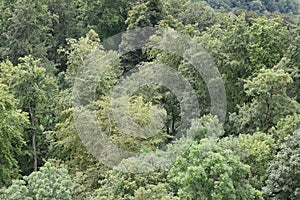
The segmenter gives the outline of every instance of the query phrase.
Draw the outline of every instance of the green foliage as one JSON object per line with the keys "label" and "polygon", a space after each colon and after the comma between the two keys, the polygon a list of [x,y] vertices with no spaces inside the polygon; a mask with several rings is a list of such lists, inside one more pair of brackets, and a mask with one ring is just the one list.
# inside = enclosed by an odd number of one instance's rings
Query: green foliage
{"label": "green foliage", "polygon": [[24,127],[28,126],[28,119],[26,114],[17,109],[17,104],[18,102],[8,90],[7,86],[0,83],[0,117],[1,121],[0,126],[0,164],[0,187],[4,185],[10,184],[13,178],[18,178],[19,172],[19,164],[16,157],[20,155],[23,147],[25,143],[23,136],[24,132]]}
{"label": "green foliage", "polygon": [[288,115],[295,113],[299,113],[299,104],[293,99],[287,96],[286,91],[288,84],[293,81],[290,75],[283,70],[274,68],[272,69],[262,69],[257,75],[250,79],[246,80],[244,85],[245,91],[248,97],[253,97],[252,102],[243,106],[239,107],[239,114],[234,113],[230,116],[232,121],[239,132],[249,133],[253,133],[256,129],[264,131],[267,131],[273,126],[282,118]]}
{"label": "green foliage", "polygon": [[103,98],[95,103],[98,108],[98,113],[99,123],[102,129],[109,137],[113,144],[117,144],[121,148],[128,151],[133,152],[138,152],[144,150],[154,150],[168,138],[168,136],[163,130],[164,126],[163,121],[166,115],[165,110],[159,108],[155,106],[150,103],[144,102],[143,97],[137,97],[133,96],[130,98],[122,98],[114,100],[114,104],[118,106],[124,106],[124,101],[129,103],[128,107],[129,111],[129,115],[132,120],[136,123],[136,125],[141,127],[141,130],[135,127],[128,127],[128,120],[127,122],[128,114],[124,110],[118,107],[114,108],[120,122],[117,124],[112,120],[113,116],[112,111],[111,98]]}
{"label": "green foliage", "polygon": [[40,58],[44,60],[47,58],[47,51],[51,44],[52,39],[51,35],[52,25],[52,19],[53,17],[50,13],[47,6],[42,1],[22,0],[17,0],[14,5],[9,12],[9,25],[4,33],[5,39],[5,48],[3,52],[4,58],[8,57],[14,64],[17,64],[18,58],[26,56],[30,54],[35,57]]}
{"label": "green foliage", "polygon": [[[0,5],[0,185],[0,199],[28,200],[33,199],[129,199],[198,199],[300,199],[299,173],[300,83],[299,67],[300,57],[300,24],[298,0],[137,0],[77,0],[1,0]],[[121,51],[130,52],[120,58],[117,51],[107,51],[100,41],[123,31],[146,26],[167,28],[184,34],[201,44],[211,54],[206,59],[213,59],[225,82],[229,117],[224,130],[217,117],[210,115],[210,96],[208,90],[212,85],[206,84],[205,80],[191,64],[175,53],[155,48],[162,38],[161,32],[151,33],[145,32],[130,34],[123,34],[119,41],[104,41],[110,48],[119,45]],[[182,99],[177,99],[171,91],[163,86],[151,84],[143,85],[130,96],[114,96],[112,89],[124,90],[140,78],[162,75],[155,66],[159,63],[167,65],[191,85],[198,99],[200,114],[193,110],[189,114],[196,114],[203,117],[194,120],[184,136],[176,139],[172,138],[189,123],[180,123],[185,115],[181,111],[180,103],[185,103],[192,97],[184,94]],[[76,130],[74,111],[92,109],[96,115],[95,121],[80,121],[81,125],[98,123],[110,142],[127,152],[132,152],[137,155],[122,160],[113,168],[109,168],[90,154],[82,142]],[[192,59],[203,64],[207,61],[197,57],[203,52],[195,52],[193,47],[185,40],[172,43],[185,55],[194,52]],[[140,50],[132,51],[133,47],[144,40],[138,38],[149,39]],[[74,80],[82,81],[82,88],[73,89]],[[37,173],[37,169],[47,158],[52,158],[51,165],[47,162]],[[80,96],[81,108],[71,105]],[[105,66],[107,70],[100,74],[98,70]],[[75,78],[83,73],[87,79]],[[91,84],[96,82],[98,87],[93,88]],[[133,120],[134,125],[130,124],[129,118]],[[189,106],[197,105],[193,101]],[[92,129],[85,132],[92,134]],[[110,160],[119,159],[111,156]]]}
{"label": "green foliage", "polygon": [[[21,63],[17,65],[15,70],[16,72],[13,77],[12,82],[12,89],[14,93],[20,101],[20,107],[27,111],[30,107],[34,108],[36,113],[40,113],[45,112],[45,107],[51,106],[49,100],[51,96],[56,89],[56,83],[54,77],[50,75],[48,75],[45,68],[41,66],[41,61],[33,58],[32,56],[28,56],[19,59]],[[48,105],[45,105],[46,101]]]}
{"label": "green foliage", "polygon": [[162,0],[147,0],[145,1],[138,1],[136,5],[128,12],[128,17],[126,20],[126,24],[128,25],[128,29],[131,29],[137,27],[155,26],[163,17],[163,7],[164,7],[161,1]]}
{"label": "green foliage", "polygon": [[239,14],[232,13],[227,16],[223,16],[225,21],[221,24],[217,24],[208,29],[199,39],[201,41],[202,45],[206,47],[212,55],[225,82],[228,108],[229,113],[236,110],[236,105],[241,104],[249,100],[243,91],[243,79],[247,79],[264,67],[267,68],[271,68],[278,64],[285,55],[285,51],[289,48],[289,44],[293,43],[291,38],[287,37],[288,33],[288,27],[285,26],[282,17],[273,18],[259,17],[252,16],[248,13],[243,12]]}
{"label": "green foliage", "polygon": [[[23,111],[28,112],[30,121],[30,126],[27,127],[27,134],[25,138],[33,145],[27,147],[24,152],[25,153],[20,159],[34,162],[33,163],[33,169],[36,170],[38,165],[45,156],[44,148],[46,147],[45,138],[42,132],[49,129],[53,122],[51,108],[54,102],[52,100],[52,95],[56,95],[57,87],[54,77],[46,73],[46,69],[42,67],[40,60],[35,60],[32,56],[25,57],[20,59],[20,63],[16,66],[14,70],[15,72],[12,77],[11,82],[11,90],[19,100],[19,106]],[[32,168],[28,168],[28,163],[26,168],[22,168],[23,172],[29,173]]]}
{"label": "green foliage", "polygon": [[241,134],[237,137],[229,137],[225,138],[220,141],[220,145],[225,149],[230,149],[234,154],[240,158],[241,162],[245,164],[250,166],[251,172],[249,179],[251,185],[260,190],[264,184],[264,182],[267,177],[266,170],[270,162],[274,157],[277,146],[272,136],[261,132],[257,132],[252,135],[245,134]]}
{"label": "green foliage", "polygon": [[[152,160],[152,157],[143,156],[143,154],[139,157],[135,158],[131,158],[124,160],[113,170],[107,172],[105,179],[101,180],[101,188],[96,193],[97,197],[96,199],[159,199],[177,199],[176,195],[170,189],[167,177],[169,171],[173,164],[171,163],[163,168],[158,166],[161,164],[158,157],[180,159],[182,154],[187,151],[189,147],[193,142],[193,137],[205,137],[210,132],[210,128],[212,128],[211,137],[222,135],[222,127],[218,122],[217,117],[205,116],[195,122],[189,132],[187,137],[183,137],[167,145],[164,151],[157,150],[156,159]],[[144,173],[126,173],[117,170],[126,170],[135,171],[137,166],[140,168],[144,168],[154,172]],[[153,170],[154,169],[160,169],[158,170]],[[162,160],[161,162],[166,162]]]}
{"label": "green foliage", "polygon": [[70,102],[71,98],[70,93],[67,89],[66,91],[61,92],[61,93],[57,100],[57,106],[56,110],[57,114],[56,122],[55,126],[52,131],[46,132],[47,140],[50,144],[49,148],[48,153],[53,158],[59,159],[64,161],[66,167],[69,171],[73,179],[74,183],[74,195],[73,199],[85,199],[97,188],[99,188],[98,180],[105,175],[103,174],[107,169],[92,156],[88,152],[85,147],[82,143],[78,135],[74,125],[73,116],[73,111],[70,107]]}
{"label": "green foliage", "polygon": [[[81,141],[76,130],[74,123],[72,103],[72,90],[71,86],[74,82],[77,74],[87,63],[94,66],[101,57],[105,55],[112,55],[116,57],[116,52],[105,52],[100,44],[100,40],[97,33],[92,30],[87,33],[87,35],[78,39],[68,39],[69,47],[63,50],[67,56],[67,60],[68,68],[62,80],[65,84],[64,89],[60,91],[55,100],[55,110],[56,118],[55,125],[52,130],[48,131],[46,134],[50,144],[49,155],[54,158],[58,158],[64,161],[71,174],[74,179],[75,186],[74,193],[76,194],[74,198],[79,199],[84,199],[88,197],[92,191],[99,187],[98,181],[107,169],[101,164],[91,155],[90,155]],[[99,86],[96,92],[96,100],[109,92],[112,86],[117,80],[115,77],[117,77],[119,73],[118,65],[118,58],[101,78],[99,76]],[[97,56],[94,63],[89,63],[89,60],[92,52]],[[90,92],[85,87],[80,91],[85,95],[85,91]],[[94,68],[89,69],[94,71]],[[94,73],[92,71],[88,73]]]}
{"label": "green foliage", "polygon": [[298,102],[300,102],[300,94],[299,90],[296,89],[300,87],[299,62],[300,64],[300,18],[297,18],[291,25],[292,27],[293,43],[291,43],[289,48],[287,52],[286,51],[287,62],[287,66],[286,68],[292,71],[293,75],[294,83],[290,85],[290,87],[288,89],[289,94],[291,94],[291,96],[295,96]]}
{"label": "green foliage", "polygon": [[[18,107],[23,111],[28,113],[30,122],[30,125],[26,126],[26,134],[24,134],[23,138],[28,144],[32,144],[32,146],[28,145],[24,147],[22,154],[19,158],[22,162],[26,163],[21,168],[22,172],[29,174],[32,169],[27,162],[32,161],[34,170],[42,159],[38,161],[37,157],[44,158],[46,153],[45,150],[46,146],[44,140],[45,139],[42,132],[49,129],[53,122],[52,114],[50,109],[53,105],[51,99],[52,95],[55,95],[57,87],[55,79],[53,76],[47,73],[45,68],[41,66],[41,61],[35,59],[31,56],[27,56],[23,58],[19,58],[20,62],[17,66],[13,66],[9,61],[1,63],[1,71],[3,71],[2,82],[9,86],[10,91],[13,93],[18,100]],[[37,143],[42,144],[37,147]]]}
{"label": "green foliage", "polygon": [[76,75],[79,71],[84,65],[84,61],[88,59],[88,57],[94,49],[99,47],[100,45],[100,39],[98,35],[94,30],[90,30],[86,35],[85,37],[82,37],[77,40],[77,39],[67,39],[68,47],[69,48],[63,49],[60,50],[65,53],[67,56],[67,63],[68,67],[66,71],[66,76],[67,80],[70,79],[72,84]]}
{"label": "green foliage", "polygon": [[300,129],[300,115],[298,114],[292,114],[294,115],[289,115],[284,118],[280,119],[280,120],[276,125],[276,126],[272,128],[270,132],[273,134],[274,138],[276,138],[278,144],[281,144],[284,140],[284,138],[293,134],[294,132],[295,131]]}
{"label": "green foliage", "polygon": [[228,199],[261,199],[261,194],[250,185],[247,179],[250,173],[250,167],[242,163],[236,155],[230,150],[223,149],[216,143],[216,139],[212,138],[213,139],[204,139],[199,142],[201,143],[193,143],[187,152],[177,160],[169,174],[170,183],[181,199]]}
{"label": "green foliage", "polygon": [[85,22],[86,15],[83,3],[83,1],[59,0],[48,0],[44,2],[46,3],[49,11],[53,17],[51,18],[52,22],[52,29],[51,34],[53,39],[49,48],[48,54],[48,58],[57,64],[56,66],[59,70],[59,72],[66,70],[66,55],[62,54],[58,54],[57,50],[61,48],[66,48],[67,44],[67,38],[77,38],[87,31],[86,29]]}
{"label": "green foliage", "polygon": [[86,19],[85,23],[88,27],[93,29],[99,34],[100,38],[106,38],[119,33],[126,30],[126,24],[124,23],[128,15],[128,11],[132,5],[133,0],[121,0],[117,1],[103,0],[85,0],[84,3],[83,11]]}
{"label": "green foliage", "polygon": [[[151,173],[135,174],[125,173],[113,170],[107,172],[105,179],[101,180],[101,188],[97,192],[97,197],[94,199],[107,199],[111,200],[116,199],[133,199],[134,195],[141,195],[139,191],[144,190],[141,188],[150,185],[156,185],[161,183],[159,182],[164,182],[166,177],[166,170]],[[152,194],[155,195],[160,195],[158,194]]]}
{"label": "green foliage", "polygon": [[288,33],[287,26],[283,25],[284,21],[281,17],[279,17],[272,19],[268,19],[266,17],[262,17],[250,20],[252,25],[248,28],[249,33],[249,37],[250,43],[248,49],[249,55],[249,59],[252,65],[265,66],[268,68],[275,66],[279,62],[283,56],[288,46],[287,46],[291,40]]}
{"label": "green foliage", "polygon": [[[97,70],[97,65],[103,62],[102,57],[106,56],[106,58],[109,58],[111,62],[110,66],[104,66],[108,68],[99,78],[99,82],[96,91],[97,98],[102,95],[106,95],[113,85],[117,82],[117,78],[121,75],[121,70],[118,65],[120,61],[116,52],[114,51],[105,51],[103,46],[100,43],[100,39],[98,35],[94,30],[90,30],[85,37],[82,37],[77,40],[75,39],[69,39],[68,42],[69,47],[65,49],[61,49],[67,56],[67,60],[68,68],[65,74],[65,80],[69,88],[74,83],[77,73],[82,69],[88,69],[91,71],[86,71],[86,73],[95,74]],[[87,90],[83,89],[82,91]]]}
{"label": "green foliage", "polygon": [[23,180],[15,180],[11,183],[13,184],[8,188],[4,190],[3,189],[3,194],[1,196],[2,199],[15,200],[23,200],[23,199],[27,200],[31,200],[33,199],[28,196],[29,191],[25,185],[27,183]]}
{"label": "green foliage", "polygon": [[217,22],[217,18],[216,13],[211,7],[199,2],[194,2],[187,0],[177,1],[179,0],[168,0],[165,5],[167,13],[177,19],[184,25],[191,25],[201,31],[204,31],[206,28],[211,26]]}
{"label": "green foliage", "polygon": [[4,191],[4,198],[10,200],[23,200],[23,199],[27,200],[34,199],[38,200],[42,199],[49,200],[56,199],[67,200],[71,200],[72,198],[73,184],[67,170],[63,168],[57,168],[47,162],[44,166],[40,168],[40,171],[32,173],[28,176],[23,177],[24,180],[13,181],[13,184]]}
{"label": "green foliage", "polygon": [[135,191],[134,195],[135,196],[130,199],[135,200],[145,200],[143,199],[151,200],[155,200],[159,199],[164,200],[175,200],[179,199],[178,197],[174,197],[174,195],[165,188],[167,188],[167,184],[162,184],[160,183],[156,185],[150,185],[150,184],[145,187],[141,187]]}
{"label": "green foliage", "polygon": [[[75,108],[71,108],[71,93],[70,89],[65,89],[57,99],[57,119],[55,127],[53,131],[48,132],[55,156],[65,161],[68,167],[73,173],[76,182],[75,189],[76,196],[80,199],[80,197],[86,198],[93,189],[99,187],[98,179],[102,177],[106,169],[101,165],[87,152],[75,130],[73,117],[72,113]],[[120,146],[121,149],[137,152],[144,150],[155,149],[158,144],[163,142],[167,135],[162,132],[162,127],[157,129],[158,124],[153,123],[148,115],[150,110],[155,116],[160,114],[164,115],[164,110],[154,106],[151,102],[146,102],[140,97],[133,97],[125,100],[130,101],[129,108],[129,113],[134,122],[143,127],[148,127],[149,131],[155,132],[155,135],[149,139],[133,137],[127,134],[121,129],[117,128],[116,124],[112,119],[112,112],[111,97],[106,95],[116,82],[120,72],[117,59],[113,64],[99,79],[95,102],[92,102],[96,109],[99,120],[99,124],[104,132],[105,132],[112,142]],[[103,47],[99,46],[99,40],[98,36],[94,31],[90,31],[87,36],[78,40],[70,40],[70,48],[66,50],[68,57],[68,68],[66,74],[66,78],[69,83],[73,82],[76,75],[85,65],[93,65],[98,62],[88,62],[91,56],[98,55],[92,59],[100,58],[105,55],[111,55],[115,52],[107,52],[103,50]],[[161,123],[160,118],[154,118],[155,121]],[[128,118],[119,111],[121,117]],[[118,99],[121,104],[125,99]],[[90,70],[94,70],[94,68],[87,68]],[[99,173],[94,172],[98,169]]]}
{"label": "green foliage", "polygon": [[219,137],[223,136],[224,132],[222,124],[219,123],[217,116],[208,115],[204,115],[204,116],[197,120],[193,121],[191,126],[187,133],[188,137],[190,137],[194,139],[192,140],[199,141],[202,139],[209,137]]}
{"label": "green foliage", "polygon": [[[128,12],[128,16],[125,22],[127,25],[127,30],[136,28],[149,27],[153,27],[158,24],[159,21],[163,19],[165,12],[163,4],[161,0],[148,0],[144,1],[138,0],[135,5]],[[120,45],[120,49],[124,51],[129,50],[130,52],[122,56],[123,74],[124,74],[134,68],[138,64],[143,61],[147,61],[147,56],[140,50],[136,50],[132,51],[132,47],[136,45],[137,41],[135,40],[138,38],[142,38],[147,39],[150,35],[146,32],[137,32],[128,35],[126,34],[122,35],[122,40]]]}
{"label": "green foliage", "polygon": [[284,142],[281,146],[280,150],[273,161],[271,162],[267,172],[268,178],[266,182],[266,185],[263,189],[265,199],[290,199],[295,200],[300,198],[300,132],[296,131],[293,135],[286,137]]}

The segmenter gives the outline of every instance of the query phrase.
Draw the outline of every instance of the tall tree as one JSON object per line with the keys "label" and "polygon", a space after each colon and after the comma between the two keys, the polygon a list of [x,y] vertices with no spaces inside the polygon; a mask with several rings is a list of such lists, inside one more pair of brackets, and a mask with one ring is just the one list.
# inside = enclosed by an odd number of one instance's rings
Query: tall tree
{"label": "tall tree", "polygon": [[[20,58],[20,62],[16,67],[8,64],[2,66],[4,70],[8,70],[11,72],[4,76],[3,80],[9,85],[10,89],[19,101],[19,108],[28,113],[29,115],[30,124],[27,128],[28,137],[27,140],[31,142],[32,146],[23,151],[29,153],[30,157],[26,158],[28,155],[24,155],[23,159],[24,162],[22,167],[23,173],[29,173],[32,168],[36,171],[38,166],[38,161],[42,163],[42,159],[45,155],[43,149],[47,148],[44,142],[44,137],[42,133],[45,130],[49,130],[53,120],[53,116],[50,109],[53,102],[51,99],[56,92],[56,83],[54,77],[53,77],[46,73],[46,69],[42,67],[40,60],[36,60],[32,56]],[[28,168],[28,161],[33,163],[32,167]]]}
{"label": "tall tree", "polygon": [[289,86],[288,93],[296,97],[298,102],[300,102],[300,92],[298,89],[300,86],[300,71],[299,67],[300,59],[300,18],[297,18],[290,23],[290,26],[292,38],[292,42],[289,47],[288,51],[286,51],[287,65],[289,69],[293,71],[292,73],[293,75],[294,82],[290,87]]}
{"label": "tall tree", "polygon": [[134,7],[130,10],[128,14],[128,19],[127,17],[126,22],[128,29],[131,29],[137,27],[153,26],[157,24],[159,21],[163,19],[164,13],[164,8],[163,4],[161,0],[147,0],[145,1],[138,1]]}

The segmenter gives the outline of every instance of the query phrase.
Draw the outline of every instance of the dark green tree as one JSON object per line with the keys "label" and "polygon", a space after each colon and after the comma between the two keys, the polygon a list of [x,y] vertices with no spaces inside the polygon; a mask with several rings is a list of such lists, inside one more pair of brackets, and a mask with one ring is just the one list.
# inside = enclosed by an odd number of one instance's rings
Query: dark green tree
{"label": "dark green tree", "polygon": [[84,1],[59,0],[48,0],[46,2],[50,13],[53,17],[51,18],[52,26],[51,34],[52,36],[52,42],[47,54],[48,59],[52,60],[56,64],[59,71],[63,71],[66,70],[66,55],[58,52],[59,48],[67,48],[67,38],[78,38],[84,33],[86,33],[87,29],[85,23],[86,19],[85,16],[85,12]]}
{"label": "dark green tree", "polygon": [[135,1],[131,0],[126,1],[126,0],[113,1],[105,0],[84,0],[83,3],[84,7],[85,23],[89,29],[94,29],[102,40],[126,30],[126,26],[125,21],[128,15],[128,12],[133,5]]}
{"label": "dark green tree", "polygon": [[[136,5],[131,8],[128,13],[128,16],[125,22],[127,26],[127,30],[134,29],[134,28],[153,27],[158,24],[159,21],[163,19],[165,15],[165,11],[164,6],[161,0],[149,0],[143,1],[138,0]],[[147,61],[147,57],[141,50],[137,50],[131,51],[133,46],[138,42],[140,42],[135,39],[141,38],[146,39],[150,37],[149,33],[139,31],[132,34],[125,34],[122,36],[122,40],[120,45],[120,49],[124,51],[130,50],[126,55],[122,56],[122,65],[125,73],[129,71],[135,67],[139,63],[143,61]]]}
{"label": "dark green tree", "polygon": [[30,54],[45,61],[47,60],[47,55],[48,51],[51,46],[52,38],[51,34],[52,28],[52,19],[53,17],[49,11],[47,5],[45,5],[43,1],[23,0],[17,0],[14,5],[11,9],[9,15],[9,25],[6,31],[2,34],[4,34],[6,40],[5,47],[2,52],[4,58],[8,58],[10,60],[15,64],[17,64],[19,56],[20,57],[26,56]]}
{"label": "dark green tree", "polygon": [[[299,13],[299,8],[300,6],[298,1],[296,0],[243,0],[205,0],[210,6],[216,9],[225,9],[226,11],[230,11],[235,9],[240,8],[250,11],[255,11],[262,14],[263,13],[267,11],[270,12],[290,13],[297,14]],[[196,1],[200,1],[198,0],[193,0]]]}

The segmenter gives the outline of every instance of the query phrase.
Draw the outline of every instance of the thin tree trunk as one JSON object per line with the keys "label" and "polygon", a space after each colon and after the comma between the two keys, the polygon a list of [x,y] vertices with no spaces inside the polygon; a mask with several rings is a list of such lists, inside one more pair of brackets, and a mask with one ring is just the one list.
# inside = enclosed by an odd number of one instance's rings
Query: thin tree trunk
{"label": "thin tree trunk", "polygon": [[[33,149],[34,161],[34,171],[37,171],[37,154],[36,139],[36,135],[35,131],[32,131],[32,145]],[[33,110],[31,106],[30,105],[29,109],[31,124],[34,130],[35,122],[35,115]]]}
{"label": "thin tree trunk", "polygon": [[174,110],[172,110],[172,134],[176,133],[175,132],[175,117]]}

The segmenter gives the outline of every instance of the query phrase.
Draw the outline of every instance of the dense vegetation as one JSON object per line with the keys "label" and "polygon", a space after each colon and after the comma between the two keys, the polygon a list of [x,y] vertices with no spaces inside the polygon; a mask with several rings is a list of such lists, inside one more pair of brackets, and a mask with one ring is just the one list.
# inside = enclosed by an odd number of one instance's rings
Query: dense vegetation
{"label": "dense vegetation", "polygon": [[[250,0],[244,1],[222,0],[117,0],[2,0],[0,4],[0,183],[0,199],[22,200],[27,199],[150,199],[288,199],[300,199],[300,60],[300,3],[296,0]],[[127,151],[143,154],[168,146],[169,151],[161,153],[174,158],[175,162],[159,170],[154,164],[145,166],[140,158],[132,158],[112,169],[91,155],[81,141],[74,124],[72,100],[72,90],[76,75],[89,60],[90,54],[115,58],[118,52],[106,49],[101,42],[122,31],[145,26],[167,28],[184,34],[201,44],[209,53],[216,64],[225,84],[227,103],[227,116],[224,124],[215,116],[210,113],[210,96],[204,80],[185,59],[171,52],[162,51],[152,47],[150,43],[161,38],[160,32],[155,32],[141,50],[132,51],[115,60],[98,82],[94,100],[90,103],[95,108],[98,122],[112,143]],[[130,135],[111,119],[113,111],[111,91],[122,77],[138,67],[150,69],[158,63],[166,64],[187,80],[192,85],[199,103],[200,117],[193,121],[186,133],[193,136],[174,139],[181,127],[180,102],[169,89],[155,84],[143,85],[129,99],[130,117],[139,125],[148,129],[144,134],[151,133],[151,138]],[[124,49],[132,49],[132,44],[125,34],[119,45]],[[126,172],[125,168],[132,172],[139,165],[147,168],[149,172],[139,173]]]}

